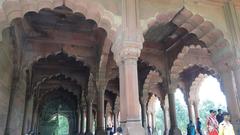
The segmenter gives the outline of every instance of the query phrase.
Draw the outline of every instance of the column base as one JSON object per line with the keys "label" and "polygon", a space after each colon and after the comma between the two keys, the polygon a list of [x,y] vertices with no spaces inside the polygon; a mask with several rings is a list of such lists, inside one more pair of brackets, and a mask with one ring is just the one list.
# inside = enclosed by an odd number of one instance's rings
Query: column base
{"label": "column base", "polygon": [[145,135],[145,131],[140,122],[127,122],[129,123],[122,124],[123,130],[123,134],[126,135]]}
{"label": "column base", "polygon": [[95,131],[95,135],[106,135],[106,133],[104,129],[102,128],[100,128]]}
{"label": "column base", "polygon": [[182,134],[180,130],[180,128],[179,130],[176,126],[175,128],[170,128],[169,133],[169,135],[182,135]]}

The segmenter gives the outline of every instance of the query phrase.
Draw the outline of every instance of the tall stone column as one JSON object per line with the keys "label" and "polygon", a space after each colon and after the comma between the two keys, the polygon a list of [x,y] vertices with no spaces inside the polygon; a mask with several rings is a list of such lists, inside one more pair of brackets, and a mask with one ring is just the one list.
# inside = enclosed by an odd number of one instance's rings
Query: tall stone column
{"label": "tall stone column", "polygon": [[187,99],[187,105],[188,109],[189,121],[190,119],[193,123],[194,120],[193,115],[192,105],[193,107],[193,101],[192,101],[189,99]]}
{"label": "tall stone column", "polygon": [[[9,107],[9,111],[7,121],[7,126],[5,134],[12,135],[18,135],[22,134],[24,119],[25,104],[26,88],[26,77],[25,72],[27,71],[21,70],[16,72],[20,72],[19,75],[20,76],[15,76],[13,80],[11,93]],[[19,74],[17,73],[15,72],[15,74]]]}
{"label": "tall stone column", "polygon": [[97,99],[98,97],[98,101],[97,114],[97,126],[96,135],[104,135],[106,134],[104,130],[104,94],[105,90],[98,90],[98,94],[96,95],[98,95]]}
{"label": "tall stone column", "polygon": [[165,97],[164,104],[159,105],[162,107],[162,108],[164,116],[164,135],[168,135],[169,134],[170,126],[170,120],[169,111],[169,107],[168,96],[166,95]]}
{"label": "tall stone column", "polygon": [[118,113],[116,112],[114,112],[114,133],[115,133],[118,126],[117,123],[118,117]]}
{"label": "tall stone column", "polygon": [[92,110],[92,101],[87,101],[87,120],[86,127],[86,131],[85,135],[93,135],[92,132],[93,119]]}
{"label": "tall stone column", "polygon": [[143,97],[142,95],[141,100],[140,104],[141,102],[142,116],[142,126],[144,127],[146,134],[148,132],[147,125],[147,106],[146,106],[148,99],[148,91],[144,90],[143,91]]}
{"label": "tall stone column", "polygon": [[24,124],[23,130],[24,129],[22,134],[25,134],[31,131],[33,129],[31,129],[33,114],[33,110],[34,100],[32,94],[31,96],[29,95],[28,99],[27,97],[27,102],[25,108]]}
{"label": "tall stone column", "polygon": [[169,90],[168,97],[169,103],[170,119],[171,126],[169,131],[169,135],[181,135],[181,131],[179,129],[177,125],[176,115],[175,100],[175,96],[174,92],[175,94],[175,89],[173,88],[169,88],[172,90]]}
{"label": "tall stone column", "polygon": [[240,118],[240,113],[239,98],[237,94],[237,89],[235,81],[235,75],[233,71],[229,70],[230,71],[225,71],[225,72],[221,74],[221,77],[223,82],[224,90],[223,90],[226,97],[228,107],[228,111],[231,113],[231,117],[232,123],[236,131],[237,131],[238,127],[237,122]]}
{"label": "tall stone column", "polygon": [[80,110],[81,108],[81,119],[80,128],[81,126],[80,131],[80,135],[84,135],[85,119],[85,106],[81,106]]}
{"label": "tall stone column", "polygon": [[124,126],[124,134],[135,135],[139,135],[144,134],[144,130],[141,125],[141,119],[140,110],[141,112],[139,101],[138,80],[137,68],[137,64],[138,56],[140,55],[140,51],[142,46],[142,44],[138,42],[124,41],[122,41],[120,45],[119,45],[113,50],[115,58],[119,67],[120,81],[120,101],[121,119],[121,123],[123,128]]}
{"label": "tall stone column", "polygon": [[194,107],[195,119],[196,121],[198,117],[199,119],[199,108],[198,110],[199,101],[194,101],[193,105]]}

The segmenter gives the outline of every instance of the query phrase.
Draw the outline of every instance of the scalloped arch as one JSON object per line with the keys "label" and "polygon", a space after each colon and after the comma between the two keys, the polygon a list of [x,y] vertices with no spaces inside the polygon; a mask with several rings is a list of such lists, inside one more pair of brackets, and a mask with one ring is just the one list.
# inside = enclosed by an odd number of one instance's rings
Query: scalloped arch
{"label": "scalloped arch", "polygon": [[194,81],[193,80],[192,84],[190,88],[190,91],[189,96],[190,94],[190,100],[195,101],[195,100],[199,101],[198,92],[199,94],[199,89],[204,79],[210,75],[204,74],[199,74],[198,77],[196,77]]}
{"label": "scalloped arch", "polygon": [[[150,20],[149,20],[147,28],[148,29],[154,25],[161,23],[166,23],[170,21],[176,25],[180,28],[182,28],[186,29],[189,33],[193,33],[194,34],[209,47],[213,45],[215,46],[221,45],[221,47],[229,45],[228,44],[228,42],[225,38],[224,40],[224,35],[222,31],[219,29],[215,28],[214,24],[204,19],[201,15],[197,14],[194,14],[189,10],[185,8],[184,8],[175,16],[176,13],[175,12],[171,12],[163,14],[157,14],[155,18]],[[222,44],[219,43],[221,42]]]}
{"label": "scalloped arch", "polygon": [[162,77],[160,77],[159,72],[151,70],[147,76],[147,78],[146,78],[144,83],[143,90],[145,92],[149,92],[151,88],[151,86],[155,84],[160,83],[163,81]]}
{"label": "scalloped arch", "polygon": [[215,68],[214,67],[212,62],[211,59],[210,55],[207,49],[208,48],[203,48],[199,45],[195,46],[196,45],[193,45],[189,46],[185,46],[182,50],[178,55],[176,60],[175,60],[171,69],[171,79],[174,80],[178,79],[180,73],[184,70],[195,65],[197,65],[201,67],[206,67],[206,68],[214,70],[217,73]]}
{"label": "scalloped arch", "polygon": [[60,55],[66,55],[67,58],[72,58],[77,62],[79,62],[83,64],[83,66],[90,68],[90,65],[88,64],[83,60],[79,58],[74,55],[69,55],[71,54],[67,53],[63,50],[59,51],[50,53],[48,53],[44,56],[35,56],[33,59],[33,61],[29,61],[28,66],[31,65],[32,65],[38,62],[43,59],[48,59],[48,58]]}
{"label": "scalloped arch", "polygon": [[[150,20],[149,20],[147,28],[148,29],[154,25],[156,25],[160,23],[166,23],[170,21],[179,27],[179,29],[182,28],[186,29],[188,32],[193,34],[197,36],[199,40],[205,43],[207,47],[208,50],[214,55],[210,56],[215,63],[222,61],[222,59],[219,59],[219,49],[223,49],[228,51],[224,51],[224,54],[220,54],[221,56],[224,60],[226,63],[231,58],[233,54],[232,49],[227,39],[225,39],[223,32],[215,27],[214,24],[204,19],[201,15],[197,14],[193,14],[190,10],[184,8],[175,16],[176,13],[172,12],[171,12],[164,14],[157,14],[155,18]],[[226,56],[230,56],[226,58],[225,59]]]}
{"label": "scalloped arch", "polygon": [[[27,0],[12,0],[10,1],[4,1],[0,10],[0,26],[2,26],[2,30],[10,25],[11,21],[16,18],[21,18],[25,15],[24,14],[30,11],[34,11],[38,12],[40,9],[47,8],[53,9],[54,8],[62,5],[64,1],[58,0],[31,0],[33,1]],[[79,12],[83,13],[86,17],[87,19],[91,19],[95,21],[98,25],[98,26],[103,28],[104,29],[105,29],[108,34],[108,38],[112,41],[114,41],[116,37],[116,29],[117,25],[114,22],[114,15],[110,12],[106,10],[99,4],[85,0],[65,0],[65,5],[73,10],[73,12]],[[1,39],[3,37],[1,36],[0,36]]]}
{"label": "scalloped arch", "polygon": [[39,86],[45,83],[50,80],[53,80],[59,77],[64,77],[65,80],[70,80],[72,82],[76,82],[77,84],[77,85],[81,86],[79,82],[78,81],[74,79],[69,76],[64,75],[66,74],[59,73],[57,74],[51,75],[43,78],[39,81],[36,82],[36,84],[33,89],[36,90],[40,87]]}

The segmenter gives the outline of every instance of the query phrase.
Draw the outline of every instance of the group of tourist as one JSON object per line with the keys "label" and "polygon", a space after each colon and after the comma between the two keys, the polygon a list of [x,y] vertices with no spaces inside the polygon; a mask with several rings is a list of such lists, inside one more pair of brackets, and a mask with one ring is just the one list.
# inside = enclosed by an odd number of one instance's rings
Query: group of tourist
{"label": "group of tourist", "polygon": [[[233,127],[231,123],[230,122],[230,114],[227,112],[222,113],[222,110],[220,109],[218,109],[218,113],[217,115],[215,110],[210,110],[210,114],[207,118],[207,135],[235,135]],[[197,118],[196,125],[196,129],[195,131],[195,127],[191,119],[187,127],[187,135],[203,135],[201,128],[201,123],[199,118]]]}

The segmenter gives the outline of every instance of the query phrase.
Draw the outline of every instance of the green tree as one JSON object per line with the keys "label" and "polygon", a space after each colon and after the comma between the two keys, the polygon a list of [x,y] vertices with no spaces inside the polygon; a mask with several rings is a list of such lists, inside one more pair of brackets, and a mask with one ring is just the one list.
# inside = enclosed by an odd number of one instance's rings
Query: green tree
{"label": "green tree", "polygon": [[159,107],[156,112],[155,117],[156,115],[156,129],[159,134],[163,134],[164,130],[164,115],[162,109]]}
{"label": "green tree", "polygon": [[179,99],[174,100],[176,101],[176,115],[177,123],[179,128],[182,132],[182,134],[186,134],[186,130],[188,122],[189,122],[188,113],[187,106],[182,104]]}
{"label": "green tree", "polygon": [[69,125],[68,120],[65,116],[59,115],[58,116],[58,126],[57,131],[58,135],[68,135],[69,133]]}

